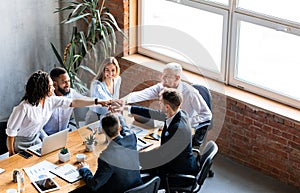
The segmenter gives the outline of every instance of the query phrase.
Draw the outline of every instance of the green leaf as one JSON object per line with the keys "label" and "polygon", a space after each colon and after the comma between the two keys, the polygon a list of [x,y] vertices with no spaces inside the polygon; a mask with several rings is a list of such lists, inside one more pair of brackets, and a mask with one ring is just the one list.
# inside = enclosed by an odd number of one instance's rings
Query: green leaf
{"label": "green leaf", "polygon": [[81,15],[77,17],[72,18],[66,22],[64,23],[68,24],[74,22],[87,16],[92,15],[90,13],[86,13],[86,14]]}
{"label": "green leaf", "polygon": [[55,55],[61,66],[64,66],[63,60],[62,59],[54,45],[50,42],[52,49]]}

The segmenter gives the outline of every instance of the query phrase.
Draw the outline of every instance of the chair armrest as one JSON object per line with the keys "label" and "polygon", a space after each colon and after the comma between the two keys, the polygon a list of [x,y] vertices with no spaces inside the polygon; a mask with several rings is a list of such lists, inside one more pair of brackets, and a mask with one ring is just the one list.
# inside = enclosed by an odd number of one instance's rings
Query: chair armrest
{"label": "chair armrest", "polygon": [[166,177],[169,178],[184,178],[194,180],[195,178],[195,176],[186,174],[167,174]]}

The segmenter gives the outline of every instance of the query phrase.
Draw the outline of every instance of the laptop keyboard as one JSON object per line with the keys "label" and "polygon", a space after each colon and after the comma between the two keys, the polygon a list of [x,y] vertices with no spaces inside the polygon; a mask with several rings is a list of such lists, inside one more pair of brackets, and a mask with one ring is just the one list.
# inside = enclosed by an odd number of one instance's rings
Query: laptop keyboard
{"label": "laptop keyboard", "polygon": [[41,154],[41,148],[35,150],[36,152]]}

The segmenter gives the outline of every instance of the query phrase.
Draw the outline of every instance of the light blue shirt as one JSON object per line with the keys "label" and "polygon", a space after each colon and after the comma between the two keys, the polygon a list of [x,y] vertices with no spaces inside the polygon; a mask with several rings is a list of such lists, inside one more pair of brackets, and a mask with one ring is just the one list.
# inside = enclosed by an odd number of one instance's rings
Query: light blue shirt
{"label": "light blue shirt", "polygon": [[[93,98],[98,98],[102,100],[119,99],[121,81],[121,77],[119,76],[114,79],[114,91],[113,95],[109,92],[108,88],[104,81],[103,82],[97,81],[99,80],[94,80],[91,85],[90,91],[92,99]],[[90,107],[90,110],[99,114],[103,115],[107,113],[108,111],[107,107]]]}

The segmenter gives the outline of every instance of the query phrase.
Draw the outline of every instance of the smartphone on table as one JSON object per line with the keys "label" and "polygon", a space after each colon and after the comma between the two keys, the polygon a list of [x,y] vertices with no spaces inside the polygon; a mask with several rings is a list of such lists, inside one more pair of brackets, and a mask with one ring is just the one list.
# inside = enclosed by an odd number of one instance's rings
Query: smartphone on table
{"label": "smartphone on table", "polygon": [[160,137],[159,135],[155,133],[151,133],[149,136],[154,140],[158,140],[157,141],[161,138]]}
{"label": "smartphone on table", "polygon": [[20,150],[18,154],[23,157],[27,159],[32,157],[33,155],[30,153],[24,150]]}

